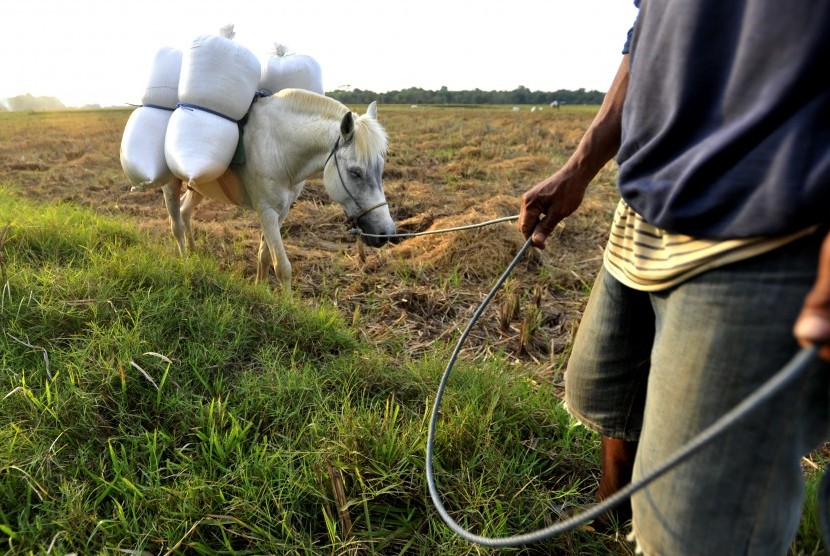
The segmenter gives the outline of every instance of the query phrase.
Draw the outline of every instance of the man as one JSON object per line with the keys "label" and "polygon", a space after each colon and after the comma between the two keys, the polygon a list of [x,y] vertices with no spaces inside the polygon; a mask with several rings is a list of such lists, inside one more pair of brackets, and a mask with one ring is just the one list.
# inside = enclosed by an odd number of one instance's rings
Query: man
{"label": "man", "polygon": [[626,54],[599,113],[565,167],[523,194],[519,228],[540,249],[557,223],[577,209],[589,182],[609,159],[618,157],[620,197],[601,269],[575,340],[566,375],[566,402],[571,413],[602,438],[602,473],[597,498],[602,499],[649,472],[783,367],[803,344],[820,343],[822,356],[801,379],[691,459],[632,498],[632,529],[639,548],[647,555],[785,554],[798,527],[803,491],[800,457],[828,438],[830,373],[830,122],[830,73],[823,69],[830,58],[830,4],[819,0],[747,0],[743,2],[643,0]]}

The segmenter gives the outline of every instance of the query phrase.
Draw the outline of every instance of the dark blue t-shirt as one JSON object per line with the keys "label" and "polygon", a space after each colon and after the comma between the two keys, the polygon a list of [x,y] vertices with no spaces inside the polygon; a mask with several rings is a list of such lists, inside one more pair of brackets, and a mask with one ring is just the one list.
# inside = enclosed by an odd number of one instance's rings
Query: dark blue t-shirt
{"label": "dark blue t-shirt", "polygon": [[813,224],[830,222],[830,3],[826,0],[644,0],[630,42],[630,77],[623,115],[622,143],[618,155],[621,196],[649,222],[666,230],[702,237],[722,238],[785,234]]}

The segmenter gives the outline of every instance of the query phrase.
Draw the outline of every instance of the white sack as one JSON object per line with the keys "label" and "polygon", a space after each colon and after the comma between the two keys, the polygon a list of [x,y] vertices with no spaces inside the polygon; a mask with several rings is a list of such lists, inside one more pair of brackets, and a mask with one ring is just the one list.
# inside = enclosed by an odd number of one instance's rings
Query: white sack
{"label": "white sack", "polygon": [[171,180],[173,176],[168,167],[165,155],[165,139],[168,123],[173,112],[168,110],[149,107],[145,106],[135,109],[130,116],[125,127],[120,148],[120,159],[122,167],[131,184],[139,188],[158,188]]}
{"label": "white sack", "polygon": [[173,112],[167,127],[164,149],[167,164],[173,174],[186,183],[195,184],[210,182],[216,179],[226,171],[234,155],[239,138],[239,131],[237,123],[205,111],[180,107]]}
{"label": "white sack", "polygon": [[141,103],[145,105],[152,105],[175,109],[178,101],[178,94],[179,80],[181,71],[183,54],[181,50],[168,47],[163,47],[157,51],[153,63],[150,77]]}
{"label": "white sack", "polygon": [[276,52],[261,62],[261,72],[259,86],[259,90],[270,95],[287,88],[299,88],[318,93],[324,94],[321,68],[318,62],[310,56],[301,54],[284,55],[284,49],[278,46]]}
{"label": "white sack", "polygon": [[184,52],[178,91],[179,102],[204,107],[238,121],[244,117],[250,106],[256,93],[260,75],[260,62],[252,52],[243,46],[227,38],[216,35],[203,35],[195,39],[188,50]]}

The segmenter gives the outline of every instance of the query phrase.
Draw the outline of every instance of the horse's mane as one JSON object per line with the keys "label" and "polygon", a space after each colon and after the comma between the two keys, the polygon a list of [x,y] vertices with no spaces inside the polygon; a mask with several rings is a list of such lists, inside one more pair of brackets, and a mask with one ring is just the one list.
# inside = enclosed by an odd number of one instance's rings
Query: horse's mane
{"label": "horse's mane", "polygon": [[358,157],[364,163],[373,163],[378,156],[385,157],[387,150],[388,141],[386,133],[384,129],[377,119],[364,114],[355,119],[355,149]]}
{"label": "horse's mane", "polygon": [[[350,109],[335,99],[300,89],[284,89],[272,96],[278,97],[292,106],[295,111],[310,115],[322,116],[340,120]],[[356,153],[359,159],[365,163],[375,162],[376,156],[385,156],[388,144],[387,135],[382,125],[375,119],[366,114],[360,115],[355,114],[354,122],[355,126],[354,140]]]}
{"label": "horse's mane", "polygon": [[272,95],[289,105],[293,111],[307,115],[322,116],[334,119],[340,119],[349,109],[344,105],[335,99],[301,89],[284,89]]}

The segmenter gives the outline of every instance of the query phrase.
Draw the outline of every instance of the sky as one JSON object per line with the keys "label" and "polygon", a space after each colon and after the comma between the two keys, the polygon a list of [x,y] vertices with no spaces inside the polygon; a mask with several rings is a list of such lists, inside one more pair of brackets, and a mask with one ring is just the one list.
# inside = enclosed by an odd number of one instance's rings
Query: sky
{"label": "sky", "polygon": [[287,46],[289,52],[312,56],[321,66],[325,91],[352,88],[381,92],[416,87],[435,91],[445,86],[449,89],[513,90],[520,86],[543,91],[584,88],[607,91],[620,60],[625,37],[637,14],[631,0],[223,0],[143,0],[128,2],[113,0],[6,0],[0,9],[4,25],[0,37],[0,99],[26,94],[57,97],[67,106],[140,104],[156,51],[163,46],[186,50],[197,36],[219,33],[220,28],[233,23],[237,41],[259,57],[268,55],[276,42]]}

